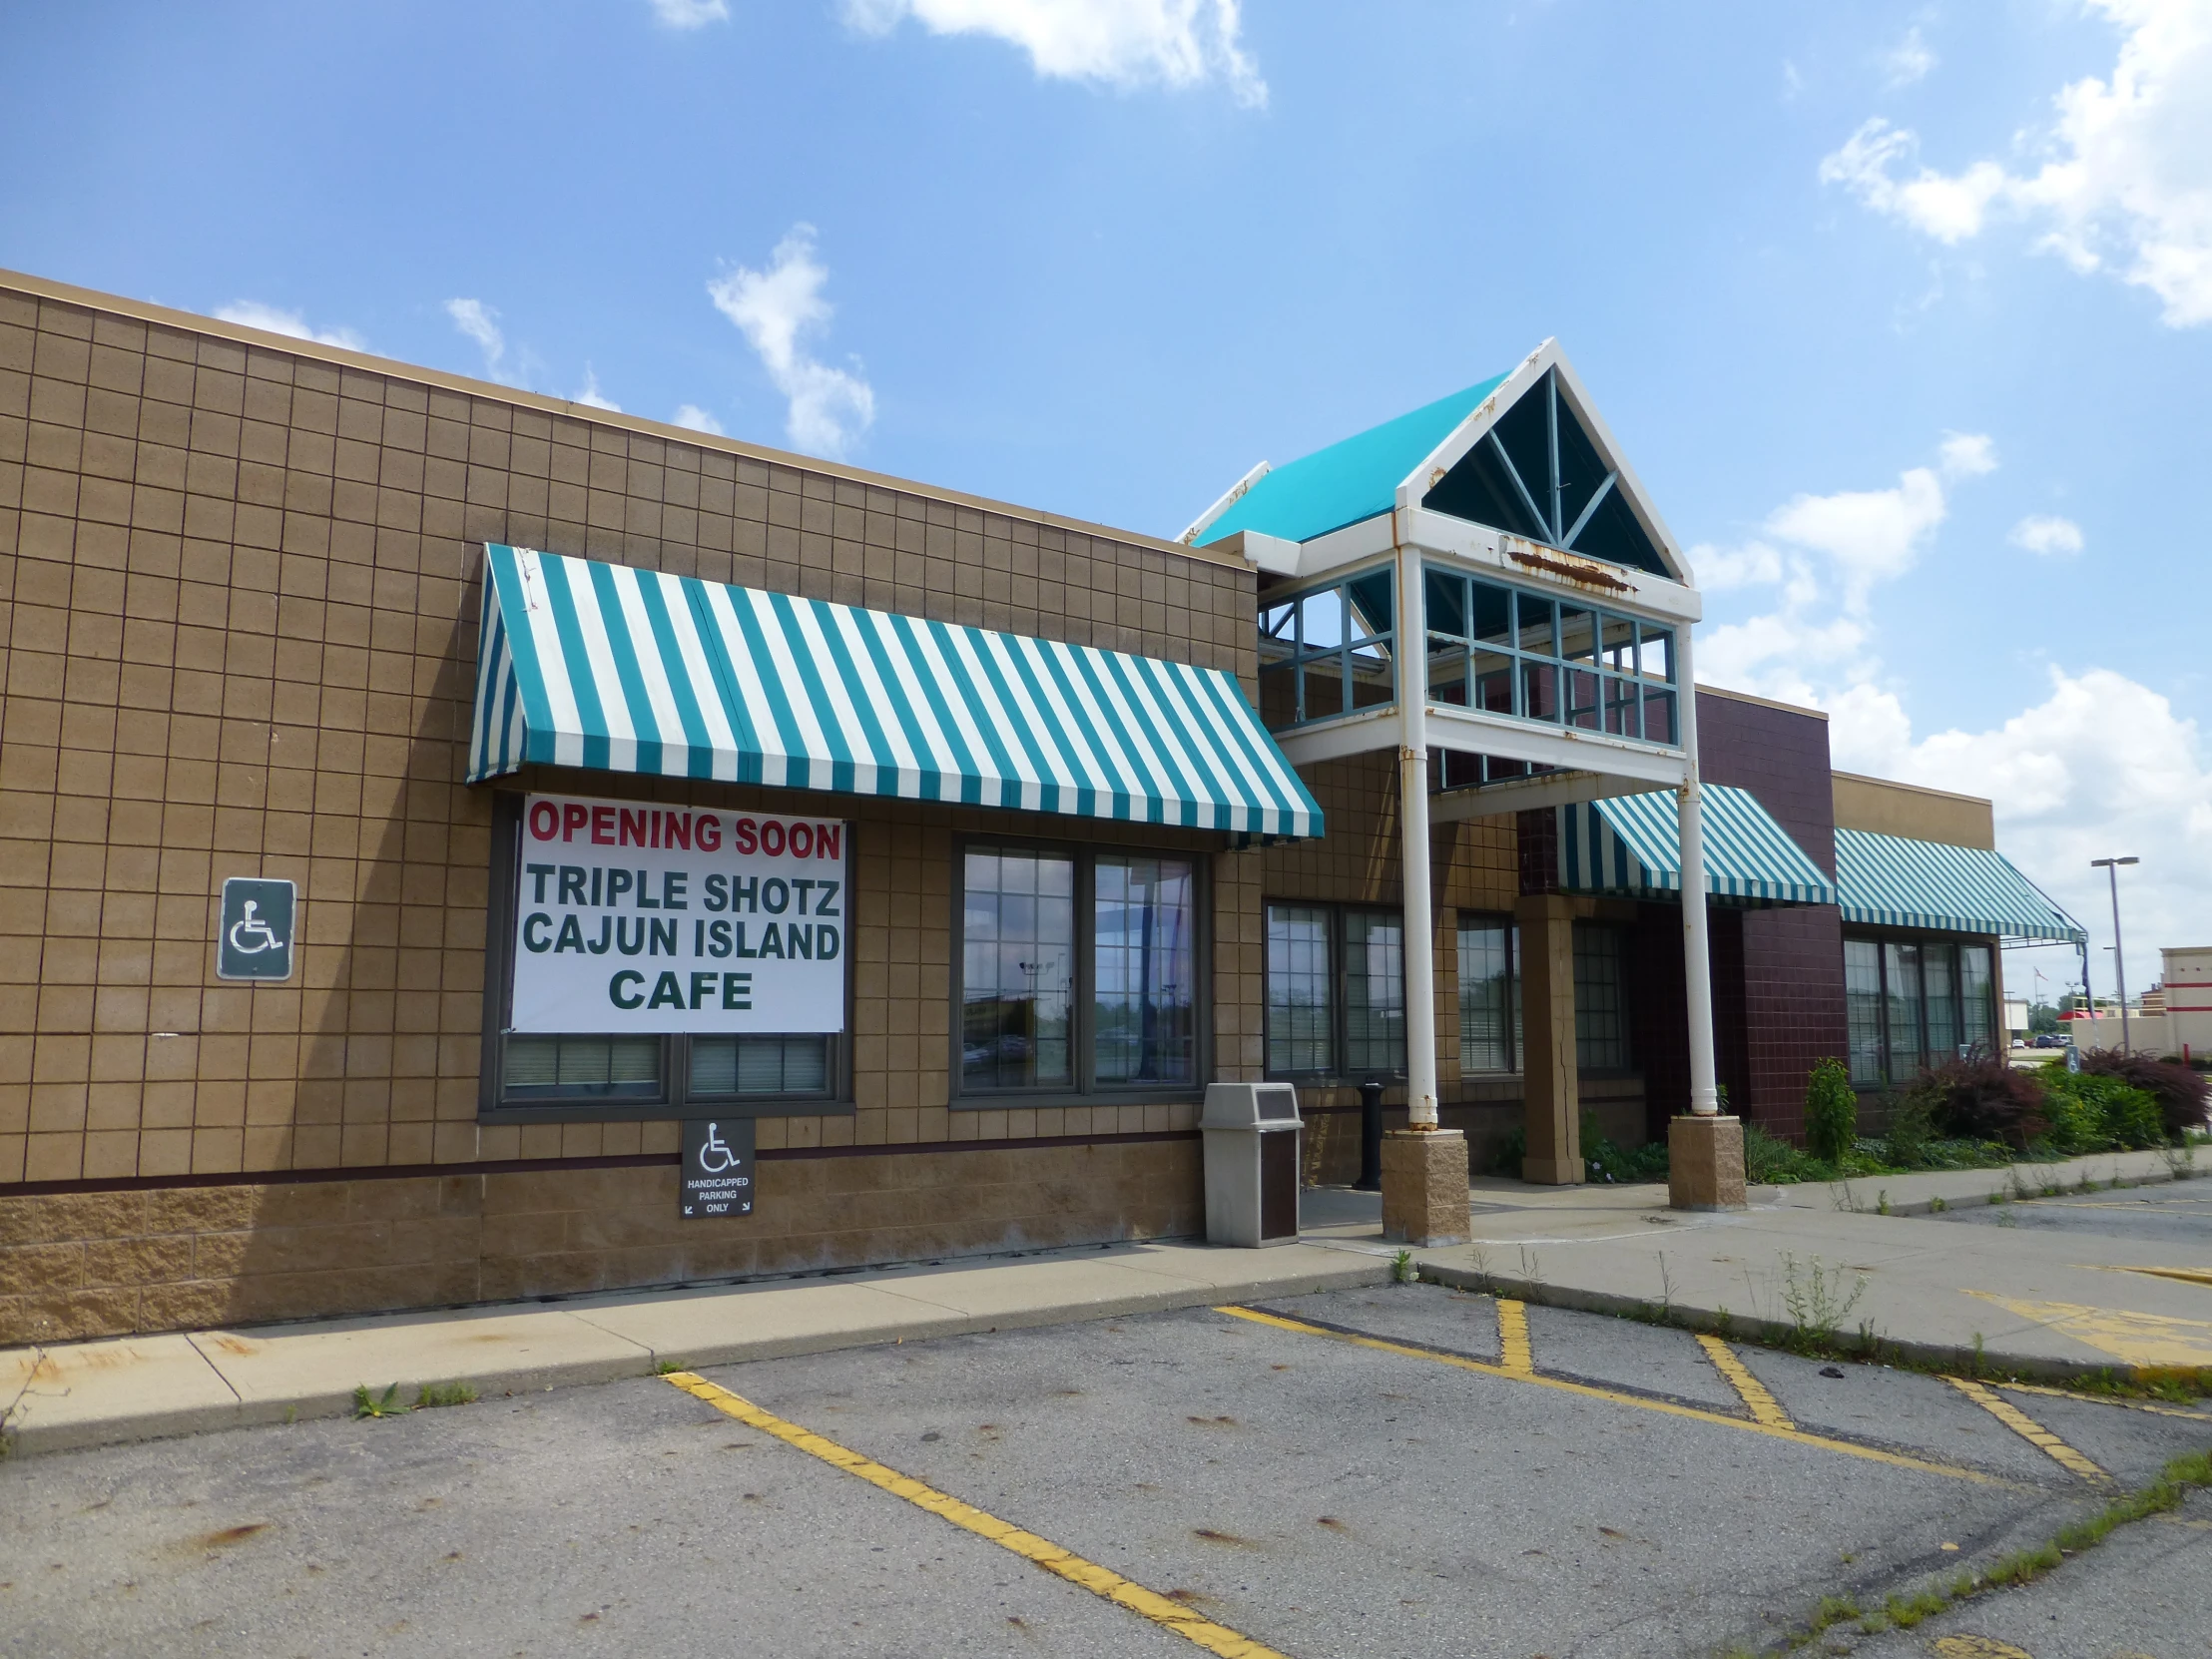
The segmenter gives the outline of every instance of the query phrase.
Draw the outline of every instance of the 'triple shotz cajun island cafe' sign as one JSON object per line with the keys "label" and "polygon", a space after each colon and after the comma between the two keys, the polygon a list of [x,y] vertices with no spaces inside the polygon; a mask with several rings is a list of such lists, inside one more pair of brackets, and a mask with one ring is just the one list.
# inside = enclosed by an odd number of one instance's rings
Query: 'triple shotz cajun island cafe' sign
{"label": "'triple shotz cajun island cafe' sign", "polygon": [[842,1029],[848,881],[843,823],[533,795],[525,806],[516,912],[512,1030],[531,1033],[825,1033]]}

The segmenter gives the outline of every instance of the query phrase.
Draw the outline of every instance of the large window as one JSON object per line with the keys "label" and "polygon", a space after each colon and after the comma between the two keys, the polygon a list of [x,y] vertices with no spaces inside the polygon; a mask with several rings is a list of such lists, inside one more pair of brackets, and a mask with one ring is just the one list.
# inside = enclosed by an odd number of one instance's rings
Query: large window
{"label": "large window", "polygon": [[969,1096],[1197,1086],[1202,1059],[1198,869],[1191,858],[975,845],[961,860],[958,1093]]}
{"label": "large window", "polygon": [[1395,910],[1309,904],[1268,904],[1266,949],[1267,1071],[1273,1076],[1364,1077],[1400,1075],[1405,1070],[1404,944],[1401,914]]}
{"label": "large window", "polygon": [[1849,1070],[1854,1084],[1880,1084],[1884,1075],[1884,1029],[1882,947],[1872,940],[1848,939],[1844,942]]}
{"label": "large window", "polygon": [[1599,923],[1576,922],[1573,927],[1573,961],[1577,1063],[1582,1072],[1626,1071],[1631,1063],[1623,968],[1623,938],[1620,929]]}
{"label": "large window", "polygon": [[1862,1086],[1908,1083],[1922,1071],[1979,1048],[1986,1052],[1995,1040],[1993,958],[1990,946],[1936,938],[1880,940],[1848,937],[1844,942],[1851,1081]]}
{"label": "large window", "polygon": [[1519,1071],[1521,1020],[1517,928],[1502,919],[1462,919],[1457,930],[1457,954],[1462,1074]]}
{"label": "large window", "polygon": [[1280,730],[1394,701],[1392,571],[1385,566],[1333,585],[1283,599],[1264,599],[1260,620],[1260,710],[1269,730]]}
{"label": "large window", "polygon": [[1430,567],[1424,577],[1427,634],[1427,683],[1430,700],[1519,719],[1669,745],[1676,745],[1674,636],[1671,628]]}

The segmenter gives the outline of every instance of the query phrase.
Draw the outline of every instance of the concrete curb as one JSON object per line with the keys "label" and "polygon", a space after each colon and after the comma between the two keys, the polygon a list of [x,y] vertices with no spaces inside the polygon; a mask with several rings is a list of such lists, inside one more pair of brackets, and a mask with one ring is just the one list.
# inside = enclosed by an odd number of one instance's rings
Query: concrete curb
{"label": "concrete curb", "polygon": [[[940,1308],[925,1299],[930,1274],[896,1273],[865,1281],[843,1276],[820,1286],[805,1282],[774,1287],[785,1296],[859,1284],[910,1301],[914,1317],[762,1337],[649,1344],[619,1330],[621,1312],[643,1309],[667,1315],[685,1299],[730,1305],[754,1286],[723,1296],[676,1292],[606,1301],[471,1311],[509,1318],[579,1321],[598,1345],[619,1344],[628,1353],[562,1360],[555,1353],[523,1365],[496,1363],[473,1369],[434,1366],[401,1376],[397,1403],[404,1407],[423,1384],[468,1383],[485,1399],[653,1376],[662,1368],[696,1370],[889,1344],[1052,1326],[1381,1285],[1389,1279],[1388,1260],[1381,1257],[1351,1265],[1208,1284],[1160,1273],[1162,1288],[1139,1293],[1032,1303],[983,1314]],[[119,1402],[118,1409],[41,1423],[35,1407],[1,1435],[6,1453],[32,1455],[241,1427],[349,1416],[356,1384],[381,1392],[391,1375],[353,1376],[367,1356],[349,1356],[346,1376],[324,1374],[293,1387],[260,1389],[244,1398],[212,1349],[231,1334],[202,1333],[186,1338],[228,1397],[191,1404]],[[396,1318],[347,1322],[347,1328],[367,1336],[426,1331],[436,1322]],[[232,1340],[243,1347],[282,1342],[286,1327]],[[56,1346],[56,1356],[89,1345]]]}
{"label": "concrete curb", "polygon": [[[1878,1203],[1837,1204],[1839,1209],[1898,1217],[1919,1217],[1950,1211],[2058,1197],[2087,1196],[2082,1187],[2062,1185],[2053,1193],[2040,1186],[2024,1193],[2009,1185],[1983,1194],[1938,1199],[1934,1197],[1891,1204],[1886,1211],[1878,1209]],[[2208,1172],[2192,1170],[2187,1177],[2171,1171],[2108,1178],[2096,1183],[2089,1191],[2114,1191],[2172,1183]],[[1879,1196],[1881,1177],[1859,1177],[1850,1181],[1826,1184],[1822,1188],[1833,1196],[1840,1190],[1859,1200],[1861,1185],[1875,1185]],[[2046,1167],[2029,1164],[2017,1164],[1985,1173],[2005,1176],[2008,1184],[2016,1172]],[[1766,1187],[1760,1191],[1779,1193],[1790,1189]]]}
{"label": "concrete curb", "polygon": [[[1710,1334],[1786,1351],[1796,1329],[1788,1324],[1720,1309],[1677,1303],[1663,1305],[1614,1293],[1554,1285],[1539,1281],[1424,1262],[1417,1265],[1420,1280],[1458,1290],[1481,1292],[1537,1305],[1618,1317],[1670,1328]],[[1977,1358],[1971,1348],[1880,1336],[1872,1364],[1899,1358],[1915,1365],[1969,1377],[1995,1372],[2057,1383],[2134,1370],[2116,1362],[2075,1362],[1985,1348]],[[1835,1345],[1840,1359],[1853,1360],[1846,1343]]]}

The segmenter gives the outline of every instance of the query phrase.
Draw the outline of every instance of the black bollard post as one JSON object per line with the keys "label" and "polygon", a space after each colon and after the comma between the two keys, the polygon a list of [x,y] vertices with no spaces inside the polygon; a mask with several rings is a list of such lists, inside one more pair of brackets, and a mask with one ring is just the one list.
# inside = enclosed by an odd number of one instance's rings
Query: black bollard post
{"label": "black bollard post", "polygon": [[1361,1084],[1362,1116],[1361,1173],[1355,1185],[1356,1190],[1380,1192],[1382,1137],[1382,1103],[1383,1084],[1371,1081]]}

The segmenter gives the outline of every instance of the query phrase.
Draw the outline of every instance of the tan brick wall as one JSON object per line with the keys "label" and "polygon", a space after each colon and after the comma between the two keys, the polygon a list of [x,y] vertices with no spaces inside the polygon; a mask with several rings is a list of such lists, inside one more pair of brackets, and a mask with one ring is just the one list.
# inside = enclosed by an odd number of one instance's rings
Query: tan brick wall
{"label": "tan brick wall", "polygon": [[0,1347],[92,1337],[805,1272],[860,1261],[916,1261],[1084,1242],[1184,1235],[1203,1229],[1199,1147],[1194,1139],[763,1161],[758,1167],[759,1215],[745,1220],[680,1222],[673,1165],[237,1184],[168,1190],[0,1197]]}
{"label": "tan brick wall", "polygon": [[[236,332],[0,289],[0,1184],[672,1152],[673,1127],[630,1123],[481,1128],[475,1122],[489,830],[488,793],[462,787],[483,540],[498,540],[1253,673],[1252,575],[1236,567],[715,442],[682,442],[622,418],[563,413],[536,399],[231,338]],[[865,823],[856,1117],[764,1122],[763,1147],[1179,1128],[1189,1109],[1134,1106],[947,1114],[944,1096],[950,838],[956,826],[1012,828],[1004,817],[878,813],[838,800]],[[293,878],[305,903],[298,975],[288,986],[218,982],[212,940],[222,878],[243,873]],[[1223,1001],[1223,1063],[1252,1065],[1252,1009]],[[1257,958],[1223,941],[1223,988],[1257,1001]],[[627,794],[630,782],[572,773],[538,781],[585,793]],[[1217,857],[1223,904],[1246,901],[1239,858]],[[1112,839],[1072,822],[1027,821],[1020,830]]]}

